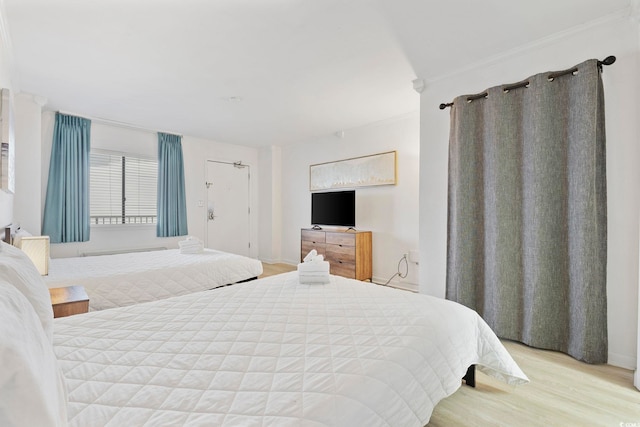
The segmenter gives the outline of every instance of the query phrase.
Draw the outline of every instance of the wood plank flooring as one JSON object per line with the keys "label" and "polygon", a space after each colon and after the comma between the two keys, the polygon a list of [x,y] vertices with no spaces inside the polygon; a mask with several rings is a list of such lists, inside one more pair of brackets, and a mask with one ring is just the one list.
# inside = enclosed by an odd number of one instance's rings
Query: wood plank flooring
{"label": "wood plank flooring", "polygon": [[608,365],[591,365],[581,362],[561,353],[535,349],[514,342],[502,341],[508,351],[531,380],[528,385],[513,387],[478,372],[476,389],[464,386],[451,396],[437,404],[428,427],[452,426],[507,426],[511,427],[554,426],[577,426],[640,427],[640,392],[633,385],[633,372]]}
{"label": "wood plank flooring", "polygon": [[258,277],[261,278],[287,272],[296,270],[298,267],[290,265],[289,264],[279,263],[270,264],[263,262],[263,274]]}
{"label": "wood plank flooring", "polygon": [[[553,426],[564,427],[640,427],[640,392],[633,385],[633,372],[608,365],[591,365],[583,363],[561,353],[535,349],[514,342],[502,341],[506,348],[532,382],[523,386],[510,386],[477,371],[477,388],[463,386],[451,396],[437,404],[428,427],[490,426],[521,427]],[[295,270],[295,266],[284,264],[263,264],[264,270],[262,277]]]}

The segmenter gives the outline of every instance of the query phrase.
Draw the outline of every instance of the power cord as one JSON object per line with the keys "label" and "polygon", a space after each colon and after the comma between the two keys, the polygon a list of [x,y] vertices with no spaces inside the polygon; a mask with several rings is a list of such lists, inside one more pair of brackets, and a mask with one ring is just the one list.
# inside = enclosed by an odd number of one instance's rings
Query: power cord
{"label": "power cord", "polygon": [[[408,267],[408,263],[407,254],[404,254],[398,263],[397,272],[382,285],[386,286],[397,276],[403,279],[407,277],[409,268]],[[400,269],[400,265],[404,260],[405,266],[405,270],[404,274],[403,274]]]}

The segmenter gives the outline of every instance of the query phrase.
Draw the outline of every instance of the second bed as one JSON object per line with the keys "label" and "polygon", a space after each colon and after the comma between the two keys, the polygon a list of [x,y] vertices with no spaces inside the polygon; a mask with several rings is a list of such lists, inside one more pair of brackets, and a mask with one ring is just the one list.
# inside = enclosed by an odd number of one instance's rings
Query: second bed
{"label": "second bed", "polygon": [[181,254],[179,250],[166,250],[82,257],[51,259],[49,265],[49,274],[45,278],[48,288],[55,288],[79,285],[84,287],[90,300],[89,310],[94,311],[142,303],[201,291],[257,278],[263,271],[261,261],[243,256],[209,249],[197,254]]}

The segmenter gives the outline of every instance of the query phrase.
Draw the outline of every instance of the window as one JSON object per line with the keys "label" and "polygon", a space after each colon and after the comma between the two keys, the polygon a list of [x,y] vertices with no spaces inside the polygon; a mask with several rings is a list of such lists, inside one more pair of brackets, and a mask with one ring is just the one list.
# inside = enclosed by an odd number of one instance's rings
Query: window
{"label": "window", "polygon": [[157,224],[157,160],[119,153],[97,150],[92,150],[90,156],[90,214],[91,224]]}

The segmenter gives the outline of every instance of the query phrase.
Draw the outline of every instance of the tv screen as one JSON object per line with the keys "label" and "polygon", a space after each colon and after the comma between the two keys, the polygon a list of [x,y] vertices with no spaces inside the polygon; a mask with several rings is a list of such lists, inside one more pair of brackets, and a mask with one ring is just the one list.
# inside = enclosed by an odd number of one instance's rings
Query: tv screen
{"label": "tv screen", "polygon": [[321,225],[340,226],[355,227],[355,189],[350,191],[318,192],[311,194],[311,221],[312,225]]}

